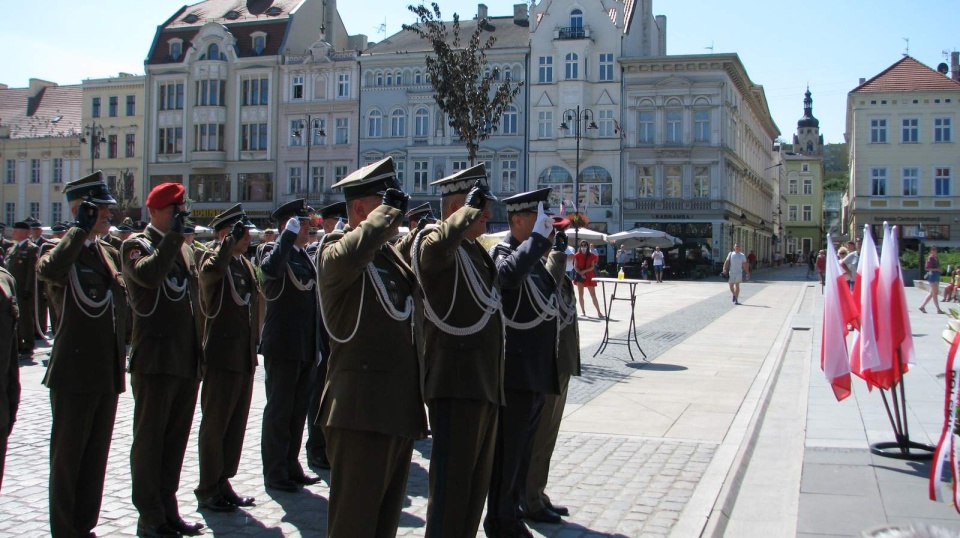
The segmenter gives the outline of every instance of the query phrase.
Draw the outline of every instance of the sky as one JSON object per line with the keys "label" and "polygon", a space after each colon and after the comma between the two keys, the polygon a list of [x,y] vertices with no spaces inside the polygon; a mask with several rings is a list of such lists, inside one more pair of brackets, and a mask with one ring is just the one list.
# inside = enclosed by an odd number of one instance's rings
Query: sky
{"label": "sky", "polygon": [[[737,52],[753,82],[763,86],[773,117],[785,139],[790,140],[803,113],[802,97],[808,84],[814,98],[814,114],[820,121],[821,132],[828,143],[844,141],[846,94],[857,86],[860,77],[871,78],[899,60],[909,47],[910,55],[933,68],[947,60],[945,53],[960,48],[960,38],[955,30],[957,0],[807,0],[801,3],[773,2],[754,0],[653,0],[653,13],[667,16],[667,54],[724,53]],[[17,2],[5,7],[0,29],[0,82],[12,87],[24,87],[32,77],[73,85],[87,78],[114,76],[120,72],[143,74],[143,63],[158,27],[184,4],[183,0],[100,0],[91,3],[72,0],[40,0],[37,4]],[[349,1],[339,2],[340,13],[349,34],[366,34],[372,42],[402,30],[400,25],[415,21],[405,2],[393,0]],[[443,19],[448,20],[457,12],[464,19],[475,17],[478,2],[462,0],[439,0]],[[486,0],[489,16],[512,15],[514,0]],[[370,18],[371,4],[376,4],[376,18]],[[585,7],[597,0],[580,0]]]}

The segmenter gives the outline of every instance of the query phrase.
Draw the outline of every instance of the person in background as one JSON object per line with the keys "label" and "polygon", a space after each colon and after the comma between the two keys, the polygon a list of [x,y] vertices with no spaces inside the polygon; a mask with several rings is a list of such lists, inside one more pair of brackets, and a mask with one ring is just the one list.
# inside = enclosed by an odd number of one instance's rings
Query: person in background
{"label": "person in background", "polygon": [[664,254],[660,249],[660,247],[656,247],[652,255],[652,262],[654,271],[654,275],[658,283],[663,283]]}
{"label": "person in background", "polygon": [[926,279],[929,284],[929,291],[919,308],[921,312],[926,313],[925,306],[932,299],[938,314],[944,314],[945,312],[939,308],[939,284],[942,271],[938,256],[938,250],[936,246],[933,246],[925,263]]}
{"label": "person in background", "polygon": [[816,259],[815,264],[819,278],[819,281],[822,286],[825,282],[826,260],[826,251],[821,249],[818,253]]}
{"label": "person in background", "polygon": [[18,326],[18,349],[21,359],[29,358],[32,354],[35,347],[35,325],[34,316],[35,294],[37,290],[37,281],[35,268],[39,255],[39,248],[29,239],[30,225],[27,221],[20,221],[13,224],[12,238],[15,244],[8,249],[4,261],[6,268],[15,279],[16,285],[17,302],[20,314]]}
{"label": "person in background", "polygon": [[728,279],[728,283],[732,294],[732,301],[735,305],[739,305],[740,285],[745,278],[749,280],[750,272],[750,267],[745,255],[741,251],[740,243],[736,243],[733,251],[729,253],[724,263],[723,270]]}
{"label": "person in background", "polygon": [[586,240],[582,240],[579,245],[579,249],[574,255],[575,275],[574,280],[577,285],[581,312],[585,317],[584,292],[584,288],[588,289],[597,313],[598,319],[604,319],[595,293],[596,283],[594,280],[596,268],[599,257],[595,254],[591,252],[590,245]]}
{"label": "person in background", "polygon": [[751,270],[752,270],[756,269],[757,265],[757,257],[754,251],[752,250],[748,253],[747,258],[749,265],[750,263]]}
{"label": "person in background", "polygon": [[0,266],[0,372],[5,372],[2,376],[0,386],[0,486],[4,472],[4,465],[8,439],[15,423],[19,405],[21,389],[19,374],[19,365],[17,345],[17,326],[19,314],[16,296],[16,285],[13,276],[5,269]]}
{"label": "person in background", "polygon": [[958,268],[953,270],[952,274],[948,275],[950,279],[944,289],[943,296],[940,302],[945,302],[956,301],[957,295],[957,285],[960,284],[960,268]]}
{"label": "person in background", "polygon": [[628,254],[626,250],[622,244],[617,253],[617,259],[618,271],[621,270],[626,263],[628,258]]}

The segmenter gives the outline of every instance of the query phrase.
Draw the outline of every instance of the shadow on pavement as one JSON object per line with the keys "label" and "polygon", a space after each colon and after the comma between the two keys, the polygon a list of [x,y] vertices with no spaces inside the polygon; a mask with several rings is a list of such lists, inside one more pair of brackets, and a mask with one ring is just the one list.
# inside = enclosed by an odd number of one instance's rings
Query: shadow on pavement
{"label": "shadow on pavement", "polygon": [[762,305],[757,305],[746,303],[740,303],[736,306],[748,307],[755,308],[761,308],[768,309],[772,308],[770,306]]}
{"label": "shadow on pavement", "polygon": [[[326,530],[326,515],[328,511],[328,500],[307,488],[303,488],[298,493],[291,493],[276,491],[267,491],[267,495],[280,505],[285,515],[280,519],[296,527],[302,536],[313,535],[320,530]],[[320,517],[321,513],[324,517]]]}
{"label": "shadow on pavement", "polygon": [[677,371],[684,371],[689,369],[685,366],[662,363],[648,362],[633,362],[625,364],[627,367],[652,371],[660,371],[664,372]]}
{"label": "shadow on pavement", "polygon": [[[535,529],[545,536],[551,536],[555,535],[562,536],[582,536],[599,537],[622,538],[628,538],[627,535],[616,533],[604,533],[595,531],[576,523],[570,522],[565,520],[560,524],[536,523],[529,520],[523,520],[531,529]],[[558,533],[554,532],[558,529],[563,529]]]}
{"label": "shadow on pavement", "polygon": [[242,520],[241,524],[245,534],[254,535],[260,538],[282,538],[284,535],[282,530],[278,528],[269,528],[248,513],[241,509],[236,512],[223,514],[217,513],[204,514],[202,519],[207,528],[203,531],[204,535],[221,536],[229,536],[238,534],[238,521]]}

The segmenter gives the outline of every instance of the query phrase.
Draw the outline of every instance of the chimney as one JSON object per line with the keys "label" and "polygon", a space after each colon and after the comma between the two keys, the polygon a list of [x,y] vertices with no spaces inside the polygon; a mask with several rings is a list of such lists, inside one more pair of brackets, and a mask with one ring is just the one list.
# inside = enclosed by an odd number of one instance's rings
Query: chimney
{"label": "chimney", "polygon": [[482,4],[478,4],[477,20],[488,19],[488,7],[484,4],[480,3]]}
{"label": "chimney", "polygon": [[10,87],[6,84],[4,84],[0,83],[0,90],[5,90],[9,88]]}
{"label": "chimney", "polygon": [[520,26],[526,26],[529,24],[529,20],[527,4],[523,3],[519,4],[514,4],[514,23]]}
{"label": "chimney", "polygon": [[950,58],[951,68],[950,72],[952,80],[960,81],[960,51],[952,51]]}
{"label": "chimney", "polygon": [[56,83],[35,78],[29,78],[29,94],[31,98],[37,97],[42,90],[47,87],[53,86],[57,86]]}
{"label": "chimney", "polygon": [[867,80],[863,77],[862,76],[859,80],[858,86],[861,85],[863,85],[866,81]]}
{"label": "chimney", "polygon": [[665,15],[657,15],[655,19],[658,29],[658,49],[655,56],[666,56],[667,32],[667,19]]}

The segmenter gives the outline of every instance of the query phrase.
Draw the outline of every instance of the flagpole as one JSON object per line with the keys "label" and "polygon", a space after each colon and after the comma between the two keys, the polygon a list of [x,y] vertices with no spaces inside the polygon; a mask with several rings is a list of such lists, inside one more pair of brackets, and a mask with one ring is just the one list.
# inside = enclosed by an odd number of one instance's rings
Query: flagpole
{"label": "flagpole", "polygon": [[[903,361],[902,350],[899,346],[896,351],[897,357],[898,383],[900,387],[900,396],[898,401],[896,384],[889,389],[879,389],[888,413],[888,417],[894,430],[896,441],[890,442],[880,442],[870,445],[870,452],[876,455],[889,458],[913,461],[924,461],[932,459],[936,449],[932,445],[910,441],[907,420],[907,409],[903,373]],[[896,416],[896,423],[890,413],[885,392],[890,389]]]}

